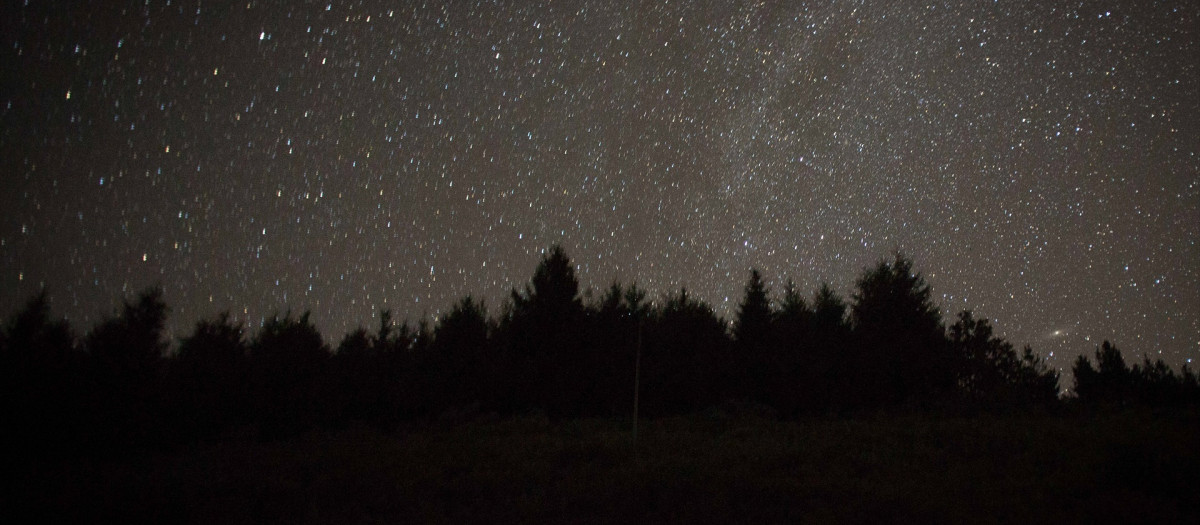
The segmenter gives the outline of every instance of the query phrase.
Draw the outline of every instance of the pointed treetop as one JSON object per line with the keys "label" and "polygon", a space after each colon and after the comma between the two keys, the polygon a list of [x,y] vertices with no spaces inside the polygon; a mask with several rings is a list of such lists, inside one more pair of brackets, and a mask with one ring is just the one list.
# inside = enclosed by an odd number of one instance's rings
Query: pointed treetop
{"label": "pointed treetop", "polygon": [[548,313],[554,311],[566,312],[580,310],[582,306],[580,295],[579,285],[572,262],[560,245],[555,244],[551,247],[543,257],[535,271],[533,278],[522,293],[513,292],[512,296],[515,307],[519,310],[543,310]]}
{"label": "pointed treetop", "polygon": [[773,315],[765,283],[762,278],[761,273],[756,269],[751,269],[751,275],[746,285],[743,299],[739,306],[738,315],[734,328],[734,337],[740,341],[753,344],[763,341],[766,336],[770,321]]}

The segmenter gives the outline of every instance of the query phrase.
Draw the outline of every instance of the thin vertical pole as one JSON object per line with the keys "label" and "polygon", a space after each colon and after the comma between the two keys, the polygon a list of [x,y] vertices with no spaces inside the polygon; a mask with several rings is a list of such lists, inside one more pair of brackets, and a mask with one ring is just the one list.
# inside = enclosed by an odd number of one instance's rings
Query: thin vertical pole
{"label": "thin vertical pole", "polygon": [[635,363],[635,374],[633,402],[633,440],[636,444],[637,437],[639,410],[640,371],[640,356],[642,349],[642,328],[643,324],[640,318],[638,324],[637,341]]}

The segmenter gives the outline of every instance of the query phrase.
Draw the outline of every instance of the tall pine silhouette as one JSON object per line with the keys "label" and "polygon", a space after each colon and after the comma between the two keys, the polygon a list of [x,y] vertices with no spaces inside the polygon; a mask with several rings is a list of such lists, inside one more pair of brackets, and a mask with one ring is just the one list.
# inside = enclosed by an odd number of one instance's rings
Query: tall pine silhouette
{"label": "tall pine silhouette", "polygon": [[580,370],[578,356],[582,349],[584,310],[579,294],[579,285],[572,263],[560,245],[554,245],[546,253],[535,270],[532,280],[522,291],[513,290],[511,294],[511,310],[501,327],[507,340],[507,371],[503,391],[512,397],[509,401],[512,406],[545,411],[554,414],[569,414],[576,410],[573,397],[575,383],[584,371]]}
{"label": "tall pine silhouette", "polygon": [[873,406],[928,402],[952,393],[956,380],[956,365],[946,343],[940,311],[931,298],[930,289],[921,275],[913,271],[910,260],[897,253],[892,261],[881,261],[858,279],[851,309],[851,317],[855,338],[859,385],[863,403]]}
{"label": "tall pine silhouette", "polygon": [[769,401],[770,394],[779,384],[778,365],[772,342],[771,332],[773,315],[766,285],[758,269],[751,269],[749,278],[744,288],[744,295],[739,305],[733,331],[737,352],[730,364],[734,369],[734,396],[741,399],[764,403]]}

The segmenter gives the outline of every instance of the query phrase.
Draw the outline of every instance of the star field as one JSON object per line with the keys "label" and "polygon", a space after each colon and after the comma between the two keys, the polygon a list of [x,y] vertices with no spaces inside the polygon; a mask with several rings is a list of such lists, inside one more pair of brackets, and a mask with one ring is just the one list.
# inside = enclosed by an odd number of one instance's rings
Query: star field
{"label": "star field", "polygon": [[178,336],[199,319],[227,310],[253,327],[280,309],[310,310],[329,340],[389,309],[411,320],[436,314],[467,292],[483,297],[495,312],[508,289],[526,282],[545,247],[559,241],[573,258],[584,286],[633,281],[659,295],[685,286],[729,317],[752,265],[762,269],[778,294],[786,277],[808,291],[827,280],[846,296],[862,268],[898,249],[914,259],[947,314],[971,307],[1018,345],[1029,343],[1059,368],[1109,338],[1139,362],[1143,354],[1177,365],[1200,357],[1200,81],[1196,2],[952,2],[927,5],[853,2],[653,3],[626,7],[623,2],[250,2],[232,5],[172,0],[124,4],[32,2],[4,7],[0,47],[0,308],[6,315],[46,285],[55,307],[81,331],[109,313],[122,296],[161,282]]}

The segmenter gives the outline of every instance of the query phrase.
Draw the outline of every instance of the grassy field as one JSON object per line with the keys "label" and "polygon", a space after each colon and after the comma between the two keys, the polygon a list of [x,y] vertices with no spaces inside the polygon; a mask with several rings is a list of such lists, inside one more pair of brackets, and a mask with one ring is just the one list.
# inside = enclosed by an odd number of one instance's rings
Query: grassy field
{"label": "grassy field", "polygon": [[780,422],[750,417],[696,417],[643,422],[635,444],[625,423],[597,420],[550,422],[542,418],[484,419],[463,423],[413,426],[386,433],[365,429],[314,433],[286,442],[264,443],[234,437],[169,453],[141,453],[127,458],[43,465],[21,480],[5,508],[32,507],[45,523],[50,517],[90,523],[104,518],[207,523],[503,523],[572,522],[780,523],[979,522],[987,523],[1150,522],[1200,523],[1200,418],[1195,414],[1123,414],[1077,416],[985,416],[966,418],[907,416]]}

